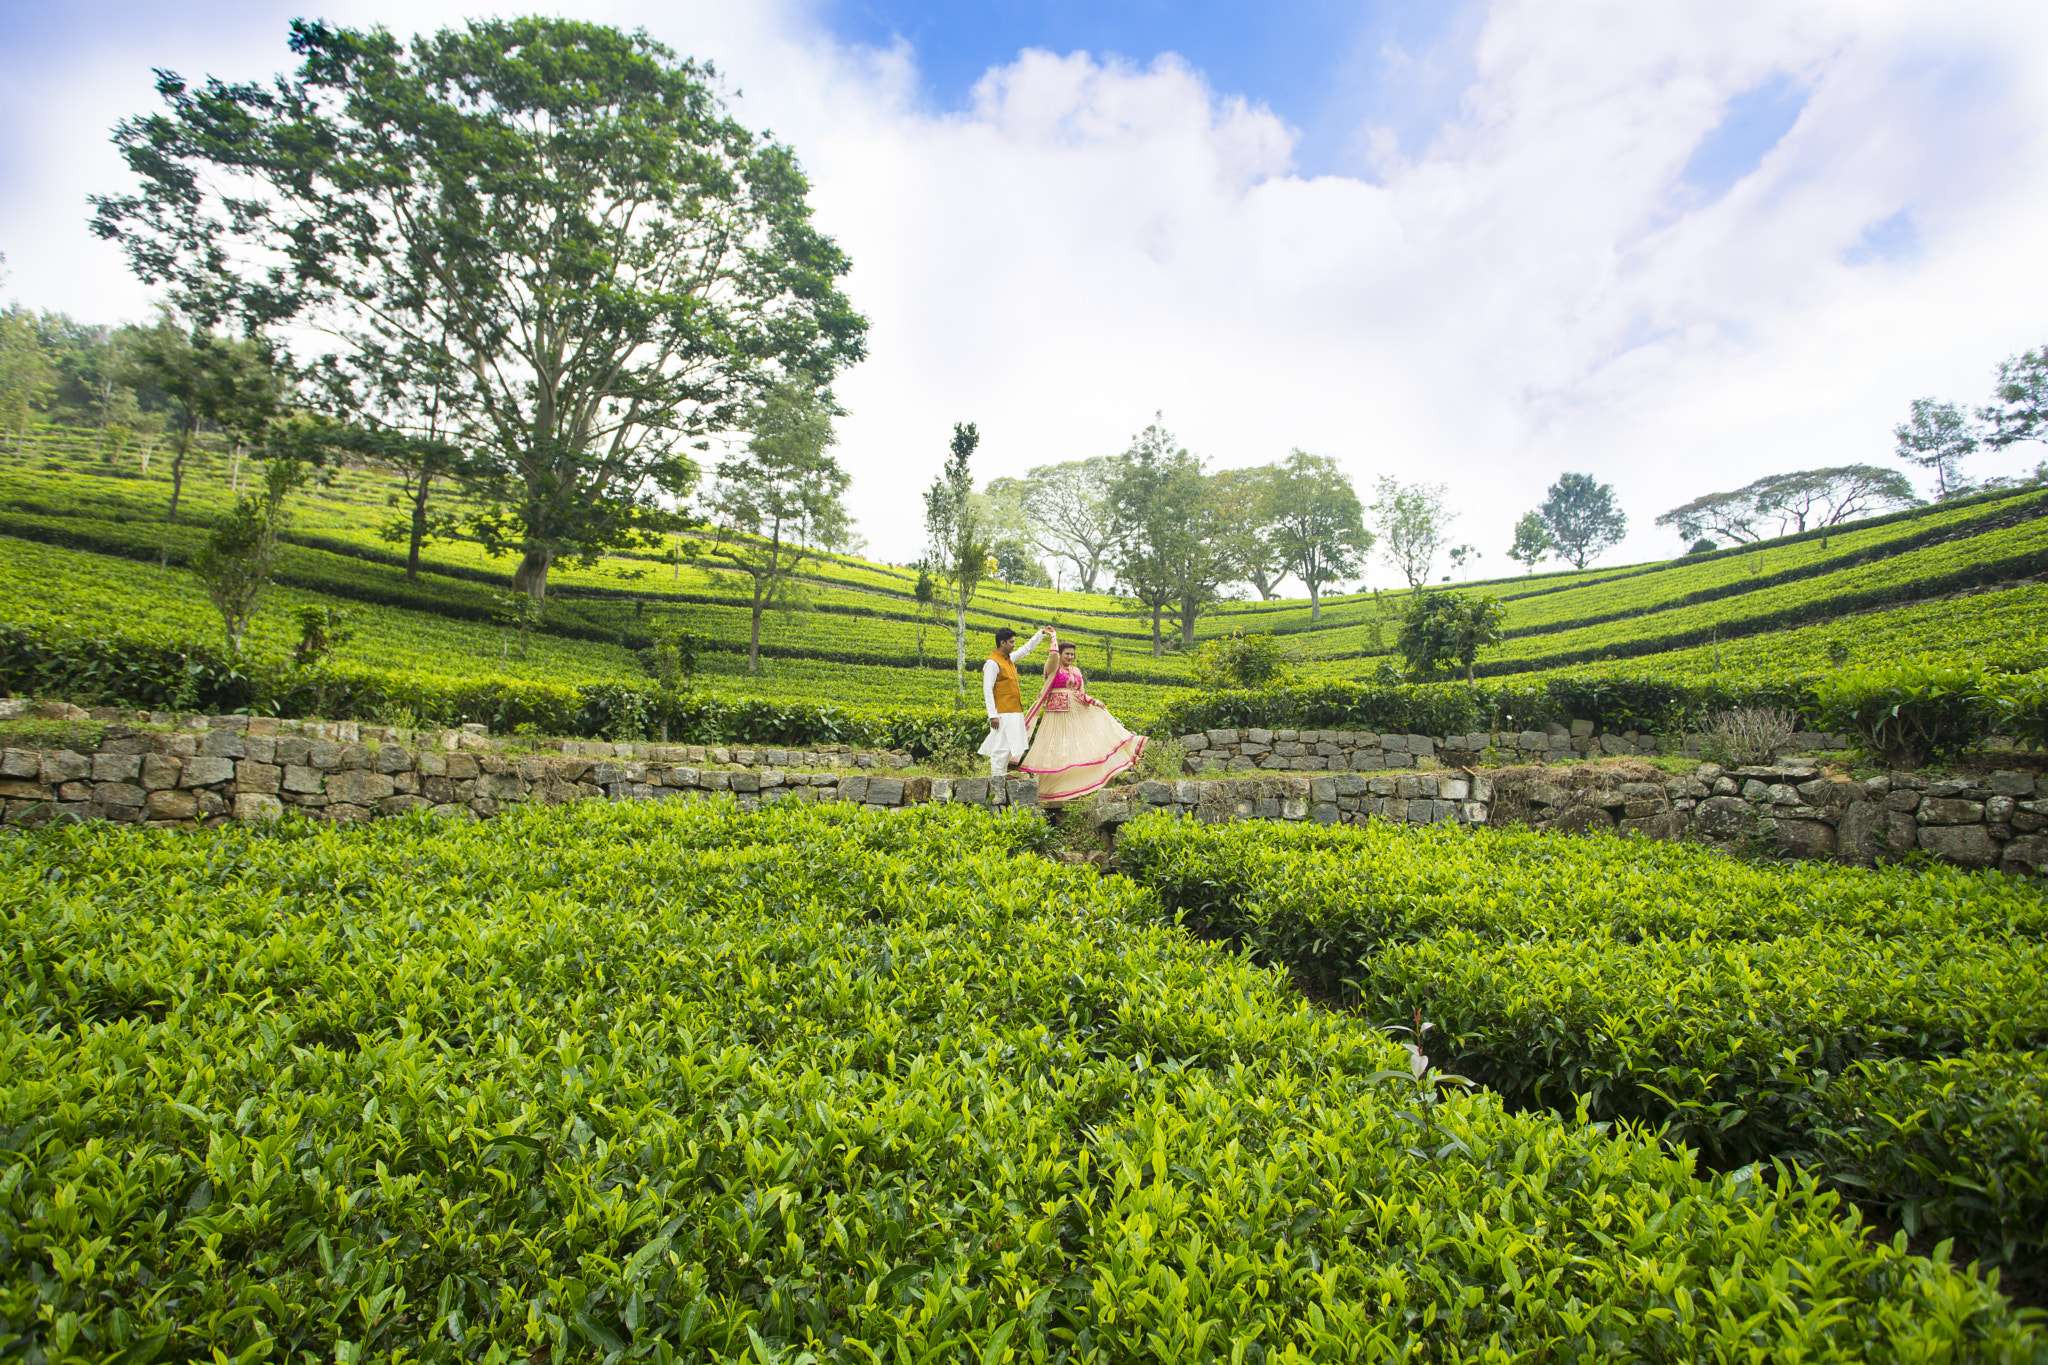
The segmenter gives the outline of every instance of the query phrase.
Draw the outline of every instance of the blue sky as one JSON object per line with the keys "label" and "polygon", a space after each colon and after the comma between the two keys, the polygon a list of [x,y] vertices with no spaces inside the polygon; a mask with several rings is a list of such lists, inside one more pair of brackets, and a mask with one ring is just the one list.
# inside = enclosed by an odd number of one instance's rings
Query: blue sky
{"label": "blue sky", "polygon": [[914,48],[925,97],[940,111],[965,108],[971,89],[990,68],[1008,64],[1022,49],[1039,48],[1062,54],[1078,50],[1144,65],[1171,51],[1204,74],[1217,93],[1265,104],[1297,130],[1296,166],[1303,174],[1374,174],[1355,134],[1367,122],[1392,129],[1406,155],[1418,155],[1455,109],[1471,64],[1469,48],[1481,7],[1452,0],[1277,0],[1257,5],[1219,0],[989,0],[974,4],[927,0],[825,0],[816,16],[843,41],[882,46],[901,38]]}
{"label": "blue sky", "polygon": [[1719,123],[1698,142],[1681,175],[1681,182],[1708,202],[1718,198],[1757,167],[1765,155],[1789,133],[1806,104],[1808,91],[1790,75],[1781,72],[1729,99]]}

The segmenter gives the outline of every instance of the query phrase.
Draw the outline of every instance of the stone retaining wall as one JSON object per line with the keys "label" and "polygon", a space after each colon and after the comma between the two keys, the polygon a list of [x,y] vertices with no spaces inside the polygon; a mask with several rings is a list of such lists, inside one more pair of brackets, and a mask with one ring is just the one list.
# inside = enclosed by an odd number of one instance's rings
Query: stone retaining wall
{"label": "stone retaining wall", "polygon": [[[831,748],[812,750],[564,741],[546,753],[505,752],[478,728],[418,733],[352,723],[301,722],[249,717],[145,716],[109,722],[93,753],[12,748],[0,752],[0,794],[6,822],[21,824],[88,818],[160,825],[280,817],[288,808],[334,821],[360,821],[425,809],[441,815],[487,818],[516,803],[561,804],[579,799],[656,800],[729,793],[745,807],[785,800],[850,802],[881,807],[959,801],[991,805],[1037,806],[1036,780],[892,775],[911,762],[906,754]],[[1337,823],[1387,818],[1416,823],[1487,821],[1487,783],[1458,773],[1419,772],[1411,774],[1293,776],[1263,773],[1241,779],[1149,781],[1112,788],[1092,805],[1096,822],[1113,826],[1139,811],[1157,806],[1209,821],[1259,818]]]}
{"label": "stone retaining wall", "polygon": [[[151,824],[278,817],[288,808],[336,821],[360,821],[425,808],[442,815],[488,817],[515,803],[561,804],[578,799],[658,799],[689,794],[731,793],[747,804],[785,799],[838,799],[881,805],[952,799],[1035,804],[1035,783],[881,776],[909,761],[900,755],[846,752],[800,753],[652,745],[650,759],[589,758],[576,753],[494,752],[474,733],[446,732],[416,736],[347,723],[307,724],[225,716],[166,731],[147,725],[110,724],[94,753],[9,748],[0,752],[0,795],[9,824],[92,818]],[[824,771],[732,767],[765,759],[797,761]]]}
{"label": "stone retaining wall", "polygon": [[1770,765],[1730,768],[1704,763],[1689,777],[1629,780],[1608,769],[1553,770],[1500,776],[1496,815],[1525,818],[1532,827],[1577,833],[1615,832],[1657,838],[1693,837],[1731,849],[1757,849],[1791,857],[1837,859],[1866,865],[1919,852],[1956,865],[2026,874],[2048,872],[2048,783],[2024,770],[1942,778],[1899,772],[1860,781],[1824,775],[1810,762],[1782,760]]}
{"label": "stone retaining wall", "polygon": [[[2048,780],[2018,771],[1945,779],[1898,773],[1862,781],[1828,777],[1808,758],[1729,770],[1710,763],[1675,778],[1643,763],[1532,766],[1492,773],[1443,766],[1478,753],[1498,756],[1500,735],[1459,737],[1457,749],[1427,737],[1313,733],[1218,732],[1199,737],[1231,757],[1201,760],[1242,776],[1143,781],[1111,788],[1089,805],[1091,820],[1110,829],[1144,810],[1161,809],[1208,822],[1260,819],[1330,823],[1520,823],[1561,832],[1698,839],[1728,848],[1868,863],[1920,852],[1962,866],[2048,873]],[[444,816],[485,819],[512,805],[596,799],[657,800],[729,795],[747,807],[784,801],[842,801],[883,808],[949,801],[1037,807],[1036,781],[893,775],[910,761],[901,753],[566,741],[544,753],[507,752],[478,728],[417,733],[363,725],[250,717],[132,717],[107,723],[95,751],[0,749],[0,813],[14,825],[87,818],[165,825],[276,818],[288,810],[348,823],[425,810]],[[1293,773],[1292,764],[1310,757],[1331,767],[1372,754],[1406,757],[1413,771]],[[1285,773],[1261,766],[1268,758],[1288,763]]]}
{"label": "stone retaining wall", "polygon": [[[1634,731],[1604,732],[1595,723],[1583,720],[1522,731],[1477,732],[1443,737],[1358,731],[1314,730],[1218,729],[1182,736],[1177,740],[1187,755],[1187,768],[1192,774],[1284,770],[1343,770],[1369,772],[1398,768],[1541,761],[1579,757],[1642,756],[1697,752],[1698,739],[1648,735]],[[1816,732],[1799,732],[1786,752],[1809,754],[1846,749],[1844,737]]]}

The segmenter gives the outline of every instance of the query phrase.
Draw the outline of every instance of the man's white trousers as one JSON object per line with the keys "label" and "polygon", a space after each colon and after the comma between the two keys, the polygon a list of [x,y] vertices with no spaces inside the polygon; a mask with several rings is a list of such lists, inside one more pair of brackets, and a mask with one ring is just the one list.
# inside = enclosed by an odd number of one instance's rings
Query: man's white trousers
{"label": "man's white trousers", "polygon": [[990,774],[992,778],[1005,778],[1010,763],[1021,759],[1028,750],[1029,740],[1024,714],[1020,712],[1008,712],[997,715],[997,726],[991,730],[977,752],[990,759]]}

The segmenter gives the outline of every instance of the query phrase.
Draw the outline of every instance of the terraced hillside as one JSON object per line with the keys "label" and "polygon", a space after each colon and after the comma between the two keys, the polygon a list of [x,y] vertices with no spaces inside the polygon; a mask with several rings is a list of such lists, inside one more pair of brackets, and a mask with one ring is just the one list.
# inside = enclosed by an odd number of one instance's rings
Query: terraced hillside
{"label": "terraced hillside", "polygon": [[[513,567],[464,539],[430,544],[418,582],[405,578],[402,551],[378,533],[393,518],[394,481],[373,469],[349,468],[299,498],[284,567],[254,638],[266,650],[282,652],[291,634],[286,608],[321,603],[362,607],[359,631],[341,662],[362,669],[402,669],[423,678],[574,684],[639,681],[657,622],[683,624],[706,640],[705,681],[729,693],[783,701],[826,699],[860,708],[950,704],[954,691],[951,629],[920,614],[913,570],[840,556],[813,563],[804,611],[773,614],[764,625],[762,673],[744,672],[749,615],[737,584],[654,549],[556,568],[546,622],[523,652],[494,620]],[[2048,564],[2048,489],[1977,498],[1754,546],[1657,563],[1535,575],[1468,585],[1500,596],[1509,608],[1505,642],[1481,658],[1479,674],[1496,680],[1551,675],[1753,677],[1921,651],[2023,652],[2047,602],[2037,581]],[[0,461],[0,621],[34,630],[217,638],[217,619],[192,577],[180,569],[233,496],[231,466],[219,448],[203,447],[190,461],[178,525],[165,522],[170,480],[161,453],[144,470],[135,452],[103,460],[90,433],[45,428]],[[1117,597],[988,584],[969,619],[976,632],[1049,620],[1082,640],[1092,674],[1139,720],[1156,713],[1193,681],[1186,656],[1151,657],[1148,620]],[[1270,632],[1306,647],[1309,678],[1367,678],[1387,657],[1405,592],[1331,597],[1314,627],[1305,600],[1224,602],[1201,621],[1201,639],[1239,630]]]}

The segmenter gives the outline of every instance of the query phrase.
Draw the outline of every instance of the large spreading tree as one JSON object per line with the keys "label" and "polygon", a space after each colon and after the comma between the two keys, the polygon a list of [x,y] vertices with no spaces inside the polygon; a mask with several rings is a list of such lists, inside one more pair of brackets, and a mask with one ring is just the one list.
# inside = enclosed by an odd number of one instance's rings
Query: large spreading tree
{"label": "large spreading tree", "polygon": [[1032,468],[1023,482],[1021,499],[1030,538],[1043,554],[1072,563],[1081,591],[1095,592],[1107,557],[1112,553],[1116,527],[1107,492],[1120,467],[1115,457],[1092,457],[1085,460]]}
{"label": "large spreading tree", "polygon": [[1899,471],[1861,464],[1769,475],[1731,492],[1706,494],[1657,517],[1656,525],[1674,527],[1685,541],[1694,544],[1713,535],[1742,544],[1765,538],[1757,523],[1763,518],[1777,518],[1779,534],[1817,529],[1826,533],[1842,523],[1885,509],[1911,506],[1917,502],[1910,482]]}
{"label": "large spreading tree", "polygon": [[647,539],[698,475],[689,451],[711,433],[735,430],[759,396],[780,381],[818,390],[861,355],[866,324],[837,288],[850,262],[811,222],[807,183],[790,149],[753,134],[724,112],[709,70],[637,34],[558,18],[480,20],[405,44],[389,33],[294,20],[289,43],[302,65],[266,84],[158,77],[165,111],[120,123],[114,138],[142,184],[139,193],[96,198],[95,230],[124,244],[134,269],[198,322],[230,319],[248,335],[290,328],[328,338],[319,389],[337,414],[423,435],[433,434],[480,452],[508,488],[508,517],[479,527],[494,547],[522,553],[515,584],[543,601],[551,563]]}

